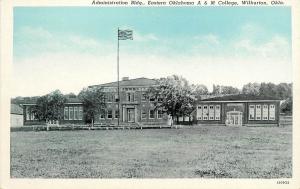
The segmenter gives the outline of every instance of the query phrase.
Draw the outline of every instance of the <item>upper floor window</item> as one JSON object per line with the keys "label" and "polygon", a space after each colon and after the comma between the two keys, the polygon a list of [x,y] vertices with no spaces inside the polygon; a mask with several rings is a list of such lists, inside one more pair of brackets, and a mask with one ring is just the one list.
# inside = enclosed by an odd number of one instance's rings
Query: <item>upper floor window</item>
{"label": "upper floor window", "polygon": [[142,93],[141,96],[141,101],[146,101],[147,100],[147,96],[146,93]]}
{"label": "upper floor window", "polygon": [[115,110],[115,117],[116,119],[119,118],[119,110]]}
{"label": "upper floor window", "polygon": [[127,101],[129,102],[133,102],[134,100],[134,93],[127,93],[126,96]]}

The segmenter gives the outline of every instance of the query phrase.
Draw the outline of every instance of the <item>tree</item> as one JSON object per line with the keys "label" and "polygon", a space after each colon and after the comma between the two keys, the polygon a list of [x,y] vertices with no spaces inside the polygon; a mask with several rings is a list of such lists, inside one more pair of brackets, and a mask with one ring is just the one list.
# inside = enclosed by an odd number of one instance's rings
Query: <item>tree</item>
{"label": "tree", "polygon": [[105,103],[105,94],[102,90],[102,88],[85,88],[79,93],[78,97],[82,100],[83,104],[83,111],[86,122],[94,123],[94,121],[96,117],[96,115],[98,115],[101,113],[105,113],[106,104]]}
{"label": "tree", "polygon": [[259,94],[263,96],[271,96],[276,97],[277,90],[277,86],[275,84],[268,82],[270,83],[266,83],[262,82],[260,87]]}
{"label": "tree", "polygon": [[281,83],[277,85],[276,90],[276,97],[278,97],[280,99],[286,99],[292,97],[292,85],[290,84],[285,83]]}
{"label": "tree", "polygon": [[162,78],[157,81],[157,85],[149,88],[147,95],[150,99],[156,99],[153,101],[155,108],[162,108],[165,112],[173,117],[184,116],[190,115],[194,108],[193,107],[195,99],[192,94],[191,88],[189,85],[187,80],[182,77],[175,75],[173,75],[166,78]]}
{"label": "tree", "polygon": [[214,85],[213,84],[213,89],[212,94],[236,94],[240,93],[240,90],[237,88],[230,86]]}
{"label": "tree", "polygon": [[67,94],[64,96],[71,98],[76,98],[76,94],[72,92]]}
{"label": "tree", "polygon": [[46,95],[39,97],[36,102],[36,106],[32,107],[33,108],[32,111],[35,115],[36,118],[40,121],[56,120],[60,120],[63,119],[63,108],[66,101],[66,99],[64,95],[58,90],[56,90]]}
{"label": "tree", "polygon": [[260,91],[260,84],[258,83],[249,83],[245,85],[244,85],[242,89],[242,93],[244,94],[259,95]]}
{"label": "tree", "polygon": [[208,90],[206,86],[201,84],[195,84],[197,85],[192,84],[191,87],[191,91],[193,95],[194,95],[196,99],[201,99],[202,94],[203,95],[207,95],[208,94]]}

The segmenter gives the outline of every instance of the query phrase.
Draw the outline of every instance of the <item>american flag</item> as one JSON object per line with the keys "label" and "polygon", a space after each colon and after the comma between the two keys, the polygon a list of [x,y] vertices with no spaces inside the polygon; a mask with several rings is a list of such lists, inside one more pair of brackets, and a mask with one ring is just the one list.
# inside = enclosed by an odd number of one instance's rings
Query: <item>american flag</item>
{"label": "american flag", "polygon": [[131,30],[118,30],[118,40],[127,40],[128,39],[133,40],[133,31]]}

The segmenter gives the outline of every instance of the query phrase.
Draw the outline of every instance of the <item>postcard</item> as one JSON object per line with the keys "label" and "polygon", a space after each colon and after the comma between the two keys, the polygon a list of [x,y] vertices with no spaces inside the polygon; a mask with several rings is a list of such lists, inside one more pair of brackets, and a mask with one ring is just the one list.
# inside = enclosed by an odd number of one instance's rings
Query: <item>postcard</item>
{"label": "postcard", "polygon": [[299,155],[298,145],[299,135],[298,106],[299,84],[297,79],[299,70],[299,27],[298,20],[299,5],[291,1],[252,1],[160,0],[135,1],[121,0],[33,1],[1,1],[1,119],[1,163],[0,188],[155,188],[300,188],[298,159]]}

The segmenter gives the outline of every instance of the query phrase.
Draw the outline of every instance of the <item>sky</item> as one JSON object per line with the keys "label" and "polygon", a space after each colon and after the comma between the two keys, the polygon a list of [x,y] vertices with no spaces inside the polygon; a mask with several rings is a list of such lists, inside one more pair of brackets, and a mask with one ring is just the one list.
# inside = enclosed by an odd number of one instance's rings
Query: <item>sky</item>
{"label": "sky", "polygon": [[147,7],[28,7],[14,7],[13,40],[13,77],[12,96],[32,96],[43,95],[58,89],[65,93],[72,92],[76,94],[83,88],[88,86],[117,80],[117,29],[133,29],[133,40],[120,41],[120,78],[127,76],[131,78],[145,77],[150,78],[159,78],[174,74],[182,76],[194,84],[205,84],[211,91],[213,84],[228,85],[240,88],[248,82],[271,82],[275,83],[292,82],[291,39],[291,9],[286,7]]}

